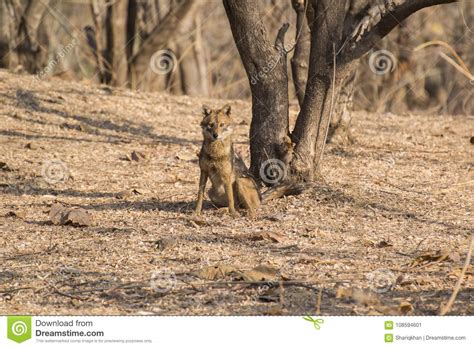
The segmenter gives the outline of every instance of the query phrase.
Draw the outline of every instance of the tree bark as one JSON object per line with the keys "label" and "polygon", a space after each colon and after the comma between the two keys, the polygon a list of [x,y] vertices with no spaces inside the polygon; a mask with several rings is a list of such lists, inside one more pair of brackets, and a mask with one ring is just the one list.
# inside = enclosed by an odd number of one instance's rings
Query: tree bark
{"label": "tree bark", "polygon": [[355,64],[355,66],[344,81],[339,91],[330,124],[328,135],[327,142],[341,143],[345,142],[348,137],[350,137],[350,129],[349,129],[352,116],[353,95],[357,68],[359,64]]}
{"label": "tree bark", "polygon": [[275,45],[271,44],[265,27],[261,19],[259,2],[252,0],[224,0],[224,5],[236,45],[249,79],[252,98],[252,119],[250,127],[250,143],[251,163],[250,170],[257,180],[262,179],[260,173],[262,166],[269,160],[278,160],[288,162],[287,154],[288,154],[287,138],[289,130],[288,111],[288,84],[286,52],[283,45],[284,34],[289,26],[286,25],[280,29]]}
{"label": "tree bark", "polygon": [[108,6],[106,18],[106,33],[107,41],[106,58],[109,67],[107,80],[110,85],[117,86],[126,86],[128,79],[128,74],[127,53],[126,49],[127,41],[127,24],[128,0],[117,0]]}
{"label": "tree bark", "polygon": [[10,67],[20,64],[28,73],[37,73],[43,65],[47,52],[43,52],[38,38],[38,30],[42,20],[45,11],[49,4],[49,0],[29,0],[24,8],[18,0],[9,0],[5,3],[10,13],[12,23],[11,36],[10,38],[11,42],[10,54],[11,53]]}
{"label": "tree bark", "polygon": [[[86,37],[86,40],[93,53],[93,54],[97,68],[97,73],[100,83],[106,83],[109,76],[106,72],[105,64],[104,59],[104,52],[101,39],[104,25],[104,16],[102,15],[105,11],[105,7],[96,0],[91,0],[91,11],[94,28],[90,26],[86,26],[84,29]],[[109,65],[106,70],[110,69]]]}
{"label": "tree bark", "polygon": [[154,78],[156,75],[152,70],[150,66],[150,61],[153,55],[161,50],[166,49],[169,44],[176,36],[182,21],[196,10],[198,1],[194,0],[185,0],[178,8],[170,11],[150,34],[133,57],[131,62],[132,70],[132,88],[137,88],[141,90],[149,90],[153,83]]}
{"label": "tree bark", "polygon": [[[178,48],[180,65],[179,66],[181,75],[180,76],[181,87],[184,94],[192,96],[206,96],[208,91],[207,86],[207,74],[203,61],[198,57],[203,55],[202,41],[198,33],[200,29],[196,27],[196,17],[187,16],[181,24],[180,33],[181,33],[179,42],[176,43]],[[194,35],[190,35],[191,31],[195,33]]]}
{"label": "tree bark", "polygon": [[302,107],[306,85],[308,73],[309,56],[311,44],[311,37],[306,15],[306,11],[308,4],[305,0],[292,0],[292,5],[297,17],[296,25],[295,48],[293,56],[291,60],[291,64],[294,88],[300,107]]}
{"label": "tree bark", "polygon": [[315,14],[311,30],[311,41],[310,66],[305,96],[302,108],[298,116],[292,136],[292,140],[296,144],[294,157],[291,165],[292,173],[298,181],[311,181],[314,175],[314,171],[322,158],[335,97],[338,91],[336,89],[347,74],[348,66],[334,66],[335,55],[341,46],[346,6],[345,1],[331,2],[327,0],[312,0],[312,7]]}

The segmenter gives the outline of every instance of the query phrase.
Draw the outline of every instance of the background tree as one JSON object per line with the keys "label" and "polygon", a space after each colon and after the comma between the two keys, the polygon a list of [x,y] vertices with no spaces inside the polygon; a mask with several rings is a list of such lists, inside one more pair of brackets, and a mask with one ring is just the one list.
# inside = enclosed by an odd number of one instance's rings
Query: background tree
{"label": "background tree", "polygon": [[[44,63],[47,51],[46,53],[39,36],[39,28],[45,12],[49,4],[49,0],[30,0],[26,1],[14,0],[5,0],[5,6],[9,25],[8,26],[9,45],[8,48],[8,64],[11,68],[18,65],[30,73],[37,73]],[[44,44],[47,39],[43,40]]]}
{"label": "background tree", "polygon": [[[264,163],[270,159],[277,159],[290,166],[293,179],[300,181],[311,181],[321,160],[336,100],[343,85],[354,73],[359,59],[373,48],[377,42],[387,35],[409,16],[421,9],[445,3],[455,2],[455,0],[391,0],[371,2],[359,0],[347,1],[312,0],[305,6],[307,19],[311,34],[311,42],[308,74],[303,102],[293,132],[289,133],[288,108],[288,79],[286,67],[286,52],[284,44],[284,36],[289,24],[284,24],[278,34],[274,45],[270,42],[265,28],[260,20],[261,16],[258,3],[250,0],[223,0],[234,38],[251,85],[252,99],[252,120],[250,132],[251,162],[251,170],[256,177],[260,177],[260,169]],[[285,140],[287,135],[291,137],[294,147],[293,157],[283,150],[289,149]]]}

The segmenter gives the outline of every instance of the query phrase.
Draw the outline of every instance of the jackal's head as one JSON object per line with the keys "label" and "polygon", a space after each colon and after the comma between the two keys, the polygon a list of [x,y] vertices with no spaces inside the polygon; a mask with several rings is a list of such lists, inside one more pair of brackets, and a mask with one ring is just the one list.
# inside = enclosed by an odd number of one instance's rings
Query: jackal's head
{"label": "jackal's head", "polygon": [[203,105],[203,114],[204,116],[201,125],[204,138],[211,141],[221,141],[226,139],[232,135],[233,130],[233,126],[231,116],[231,109],[230,105],[226,105],[219,109],[211,109],[210,107]]}

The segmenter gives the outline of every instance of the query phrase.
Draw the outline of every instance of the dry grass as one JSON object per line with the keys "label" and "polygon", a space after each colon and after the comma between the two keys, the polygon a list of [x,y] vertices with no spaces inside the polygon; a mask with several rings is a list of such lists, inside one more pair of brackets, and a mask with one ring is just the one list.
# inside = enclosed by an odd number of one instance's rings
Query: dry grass
{"label": "dry grass", "polygon": [[[323,173],[326,183],[314,187],[299,197],[287,197],[263,207],[255,221],[245,217],[234,219],[207,204],[202,222],[189,220],[195,200],[199,170],[195,159],[201,137],[198,126],[201,104],[220,105],[222,101],[139,93],[64,82],[57,80],[39,82],[30,77],[0,71],[0,161],[7,163],[0,170],[0,313],[85,314],[301,314],[318,311],[322,314],[436,314],[441,304],[447,301],[461,271],[472,232],[473,186],[472,117],[410,116],[357,114],[353,121],[356,144],[342,146],[330,145],[325,156]],[[279,282],[261,284],[242,280],[237,271],[208,282],[194,274],[208,265],[229,265],[238,270],[248,270],[260,265],[269,265],[278,271],[274,276]],[[56,226],[49,221],[48,212],[57,201],[67,206],[80,206],[91,212],[94,223],[88,227]],[[247,138],[250,103],[230,100],[238,125],[237,149],[245,156],[248,152]],[[470,264],[451,314],[473,314],[473,268]],[[67,181],[49,184],[41,174],[44,163],[57,158],[66,164],[70,175]],[[171,280],[162,292],[163,283],[149,282],[155,271]],[[277,239],[255,240],[254,236],[264,231],[280,234]],[[391,280],[390,287],[371,291],[382,274],[382,281]],[[123,160],[135,150],[146,157],[135,161]]]}

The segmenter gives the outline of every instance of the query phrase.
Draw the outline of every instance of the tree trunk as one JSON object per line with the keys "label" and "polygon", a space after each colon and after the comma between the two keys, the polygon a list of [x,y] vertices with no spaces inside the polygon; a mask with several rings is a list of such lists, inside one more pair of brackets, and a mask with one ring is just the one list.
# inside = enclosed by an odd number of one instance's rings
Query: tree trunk
{"label": "tree trunk", "polygon": [[38,30],[42,20],[45,11],[49,4],[49,0],[29,0],[24,8],[19,0],[7,0],[6,5],[11,17],[11,26],[10,39],[11,43],[10,50],[10,67],[12,68],[17,65],[21,65],[26,71],[33,74],[39,72],[46,58],[46,53],[41,48],[38,38]]}
{"label": "tree trunk", "polygon": [[284,35],[288,27],[287,24],[280,30],[274,46],[269,40],[266,29],[262,22],[259,7],[259,2],[252,0],[224,0],[224,6],[228,17],[235,42],[249,79],[252,97],[252,120],[250,128],[250,143],[251,163],[250,170],[256,179],[262,179],[265,183],[270,184],[261,174],[261,169],[265,170],[269,160],[288,162],[288,145],[287,138],[289,130],[288,109],[288,84],[286,51],[283,46]]}
{"label": "tree trunk", "polygon": [[[179,65],[181,76],[180,80],[183,93],[190,96],[206,96],[208,92],[207,85],[207,73],[205,67],[202,66],[203,62],[199,59],[199,55],[203,56],[202,40],[198,40],[199,36],[198,31],[201,29],[196,27],[195,17],[189,16],[182,22],[180,30],[181,38],[177,44],[180,64]],[[196,34],[190,35],[188,34],[193,32]]]}
{"label": "tree trunk", "polygon": [[292,0],[292,4],[297,16],[296,27],[295,48],[293,56],[291,60],[291,64],[294,88],[300,107],[302,107],[308,74],[309,57],[311,41],[311,36],[306,16],[306,11],[308,4],[305,0]]}
{"label": "tree trunk", "polygon": [[129,81],[130,79],[130,68],[129,63],[133,56],[137,42],[137,39],[136,39],[138,31],[137,30],[138,26],[137,25],[138,19],[139,5],[137,0],[129,0],[128,8],[127,13],[127,22],[126,27],[127,27],[126,31],[127,39],[126,49],[128,70],[129,74]]}
{"label": "tree trunk", "polygon": [[99,79],[100,83],[107,83],[109,76],[105,71],[110,69],[110,65],[105,68],[105,65],[103,53],[104,53],[102,41],[101,39],[104,25],[103,16],[102,14],[105,12],[105,7],[100,4],[98,0],[91,0],[91,10],[92,18],[94,25],[94,29],[90,26],[86,26],[84,29],[86,37],[86,40],[93,53],[93,54],[97,68],[97,75]]}
{"label": "tree trunk", "polygon": [[[150,34],[132,59],[131,63],[133,75],[132,80],[132,87],[142,90],[149,90],[153,84],[155,77],[162,77],[172,70],[176,58],[173,52],[164,52],[169,44],[176,36],[182,22],[186,16],[192,15],[196,9],[199,2],[195,0],[186,0],[178,6],[176,10],[171,10]],[[156,53],[158,55],[153,57]],[[158,72],[162,68],[164,69]]]}
{"label": "tree trunk", "polygon": [[127,24],[128,0],[117,0],[108,6],[106,20],[106,33],[107,41],[106,58],[109,67],[107,80],[110,85],[117,86],[126,86],[128,79],[128,69],[126,49],[127,41]]}
{"label": "tree trunk", "polygon": [[333,115],[332,114],[328,135],[327,142],[341,143],[345,142],[348,137],[350,137],[350,124],[352,117],[353,95],[354,91],[355,81],[358,64],[356,64],[343,83],[340,89],[337,97]]}
{"label": "tree trunk", "polygon": [[336,53],[341,46],[346,4],[342,1],[334,2],[327,0],[312,0],[312,6],[315,14],[311,30],[311,45],[309,74],[303,106],[298,116],[292,136],[292,140],[296,144],[294,157],[291,165],[292,173],[297,180],[311,181],[314,175],[314,171],[321,160],[329,126],[335,98],[338,92],[337,88],[348,73],[348,66],[335,66]]}
{"label": "tree trunk", "polygon": [[8,59],[10,44],[9,46],[10,37],[9,39],[10,26],[9,22],[13,19],[9,17],[7,10],[7,2],[3,2],[5,3],[0,4],[0,68],[8,68]]}

